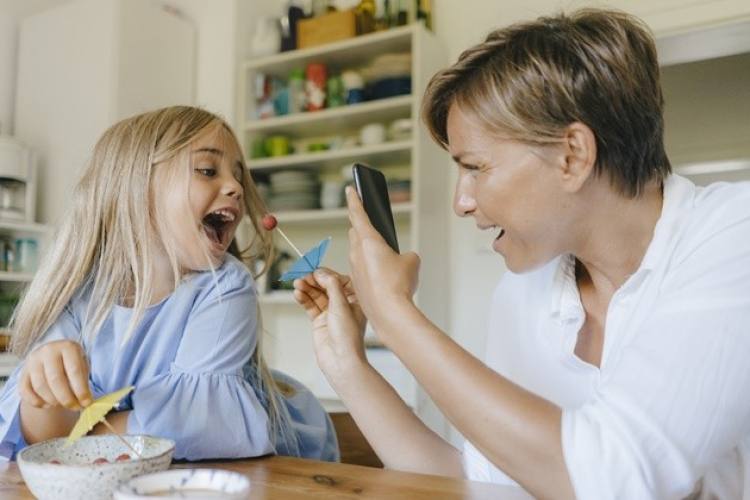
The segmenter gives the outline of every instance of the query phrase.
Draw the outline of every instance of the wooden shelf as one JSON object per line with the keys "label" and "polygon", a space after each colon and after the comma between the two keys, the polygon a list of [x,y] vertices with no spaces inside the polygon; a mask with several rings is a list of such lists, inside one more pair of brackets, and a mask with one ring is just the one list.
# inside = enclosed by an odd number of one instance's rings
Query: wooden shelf
{"label": "wooden shelf", "polygon": [[413,50],[412,39],[416,31],[420,26],[413,24],[407,26],[395,28],[314,47],[248,60],[242,64],[241,69],[256,71],[275,76],[286,78],[292,70],[303,67],[309,63],[319,61],[322,57],[327,60],[332,70],[337,71],[360,66],[379,55],[390,52],[409,52]]}
{"label": "wooden shelf", "polygon": [[364,102],[359,104],[326,109],[320,111],[299,113],[263,119],[252,119],[245,121],[241,128],[243,132],[265,137],[276,134],[282,134],[291,138],[312,137],[350,133],[369,123],[376,122],[388,123],[398,118],[402,118],[410,113],[415,101],[411,94]]}
{"label": "wooden shelf", "polygon": [[49,230],[49,226],[40,223],[20,221],[4,220],[0,220],[0,232],[7,230],[17,232],[33,233],[44,234]]}
{"label": "wooden shelf", "polygon": [[[303,210],[294,210],[273,212],[279,223],[290,224],[303,224],[307,225],[314,224],[326,224],[337,221],[343,222],[348,220],[348,212],[345,207],[333,209]],[[399,220],[408,218],[413,208],[412,203],[399,203],[392,205],[392,211],[395,219]]]}
{"label": "wooden shelf", "polygon": [[344,164],[357,162],[374,165],[399,163],[404,164],[409,163],[413,143],[409,140],[388,142],[376,145],[362,146],[309,153],[305,152],[278,157],[248,159],[247,163],[252,172],[272,172],[277,170],[293,168],[298,169],[313,168],[317,170],[339,170]]}

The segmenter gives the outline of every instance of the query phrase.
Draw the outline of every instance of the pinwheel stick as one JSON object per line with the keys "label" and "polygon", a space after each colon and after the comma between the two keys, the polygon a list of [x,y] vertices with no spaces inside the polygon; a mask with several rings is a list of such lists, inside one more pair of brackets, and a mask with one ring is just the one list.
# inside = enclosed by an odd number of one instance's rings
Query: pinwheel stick
{"label": "pinwheel stick", "polygon": [[295,246],[285,234],[279,227],[275,227],[278,232],[286,241],[298,255],[299,257],[303,257],[303,253]]}
{"label": "pinwheel stick", "polygon": [[263,218],[261,224],[265,230],[270,231],[276,229],[279,233],[286,241],[297,254],[301,258],[305,255],[298,249],[278,226],[278,222],[274,215],[266,214]]}
{"label": "pinwheel stick", "polygon": [[104,425],[124,443],[138,458],[143,459],[143,456],[125,440],[119,432],[118,432],[109,424],[104,417],[101,421]]}

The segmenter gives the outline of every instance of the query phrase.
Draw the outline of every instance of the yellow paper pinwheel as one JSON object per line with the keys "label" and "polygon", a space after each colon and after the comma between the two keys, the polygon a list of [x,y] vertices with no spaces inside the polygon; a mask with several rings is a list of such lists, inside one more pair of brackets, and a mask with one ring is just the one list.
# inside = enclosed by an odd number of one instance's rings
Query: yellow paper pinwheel
{"label": "yellow paper pinwheel", "polygon": [[88,406],[82,410],[78,420],[68,436],[66,447],[70,445],[92,430],[94,426],[105,420],[106,414],[116,406],[122,398],[133,390],[135,386],[130,386],[106,395],[94,401]]}

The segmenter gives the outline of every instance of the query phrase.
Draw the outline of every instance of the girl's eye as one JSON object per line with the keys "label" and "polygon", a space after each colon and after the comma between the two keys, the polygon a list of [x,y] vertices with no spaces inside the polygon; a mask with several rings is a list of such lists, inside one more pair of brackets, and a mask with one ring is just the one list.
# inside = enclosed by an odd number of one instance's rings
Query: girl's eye
{"label": "girl's eye", "polygon": [[216,169],[209,167],[203,167],[201,168],[196,168],[195,170],[201,174],[208,177],[212,177],[216,175]]}

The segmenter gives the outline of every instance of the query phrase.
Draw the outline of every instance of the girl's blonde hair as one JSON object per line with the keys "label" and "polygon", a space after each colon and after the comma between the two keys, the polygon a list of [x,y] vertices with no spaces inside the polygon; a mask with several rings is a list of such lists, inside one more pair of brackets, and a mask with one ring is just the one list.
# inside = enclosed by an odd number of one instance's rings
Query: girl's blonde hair
{"label": "girl's blonde hair", "polygon": [[[205,134],[223,131],[236,142],[236,137],[228,124],[218,116],[200,108],[184,106],[172,106],[130,117],[111,126],[97,142],[73,194],[73,204],[55,235],[49,250],[45,255],[33,280],[25,291],[11,321],[13,353],[23,358],[56,320],[70,301],[90,287],[92,297],[98,298],[86,315],[86,330],[96,335],[114,305],[126,303],[134,309],[127,337],[137,327],[155,291],[151,274],[154,262],[154,248],[163,248],[169,257],[177,286],[185,273],[177,264],[175,243],[164,236],[162,218],[156,206],[152,185],[155,168],[174,158]],[[228,251],[250,267],[259,259],[265,264],[255,278],[267,272],[274,258],[275,247],[272,232],[263,230],[260,222],[267,210],[243,162],[242,184],[244,193],[245,222],[250,226],[249,244],[241,251],[235,238]],[[256,371],[253,378],[260,380],[268,402],[271,437],[285,434],[287,414],[279,397],[292,389],[275,382],[263,358],[260,334],[252,359]],[[170,177],[184,180],[188,186],[193,166],[186,165],[183,172],[169,172]],[[261,325],[260,309],[257,305],[258,324]]]}

